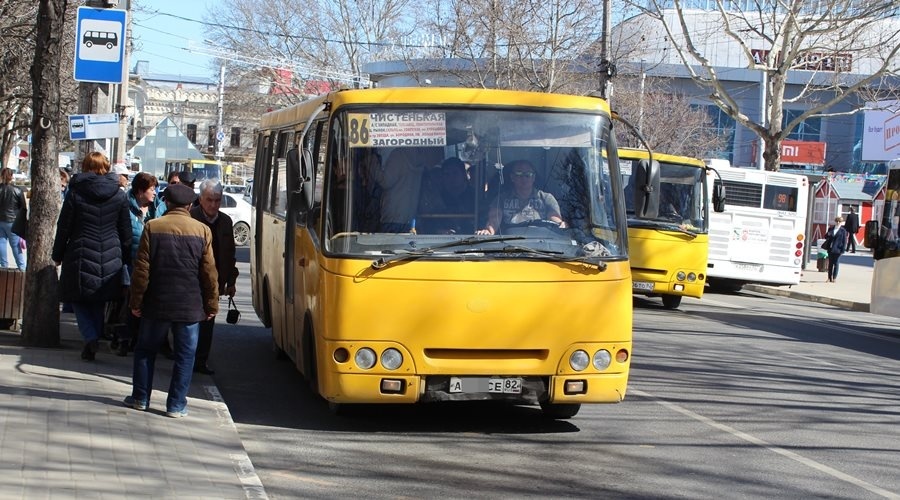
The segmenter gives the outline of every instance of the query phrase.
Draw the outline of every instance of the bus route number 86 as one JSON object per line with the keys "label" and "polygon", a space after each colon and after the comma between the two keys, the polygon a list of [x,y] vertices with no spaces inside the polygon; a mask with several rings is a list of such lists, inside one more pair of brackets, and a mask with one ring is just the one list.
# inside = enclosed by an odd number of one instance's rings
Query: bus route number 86
{"label": "bus route number 86", "polygon": [[368,125],[368,118],[364,115],[360,116],[351,116],[349,119],[349,142],[354,146],[367,146],[369,142],[370,137]]}

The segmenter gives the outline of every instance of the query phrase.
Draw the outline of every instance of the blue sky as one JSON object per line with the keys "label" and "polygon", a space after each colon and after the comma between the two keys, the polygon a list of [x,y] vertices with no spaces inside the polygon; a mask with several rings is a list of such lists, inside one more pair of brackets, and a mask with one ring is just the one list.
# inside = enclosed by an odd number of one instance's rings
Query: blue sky
{"label": "blue sky", "polygon": [[214,58],[186,51],[190,40],[199,45],[205,37],[204,25],[189,20],[201,21],[210,8],[205,0],[132,0],[132,33],[135,49],[131,56],[129,65],[132,70],[136,62],[140,60],[150,61],[150,72],[190,76],[210,76],[217,77],[218,70],[210,66]]}

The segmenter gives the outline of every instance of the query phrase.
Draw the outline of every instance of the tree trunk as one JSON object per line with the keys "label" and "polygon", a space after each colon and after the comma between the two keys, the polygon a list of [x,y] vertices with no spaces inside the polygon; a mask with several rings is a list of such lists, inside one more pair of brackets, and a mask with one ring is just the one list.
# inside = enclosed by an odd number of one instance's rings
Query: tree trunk
{"label": "tree trunk", "polygon": [[780,158],[781,142],[777,138],[767,134],[766,136],[762,137],[764,148],[763,155],[765,170],[770,171],[778,171],[780,168]]}
{"label": "tree trunk", "polygon": [[35,55],[31,71],[33,86],[32,159],[32,189],[28,238],[28,264],[26,273],[24,315],[22,323],[22,343],[29,346],[50,347],[59,346],[59,304],[57,288],[58,282],[57,270],[51,256],[60,205],[60,175],[58,169],[58,136],[61,117],[60,92],[60,72],[65,14],[68,0],[40,0],[38,13]]}

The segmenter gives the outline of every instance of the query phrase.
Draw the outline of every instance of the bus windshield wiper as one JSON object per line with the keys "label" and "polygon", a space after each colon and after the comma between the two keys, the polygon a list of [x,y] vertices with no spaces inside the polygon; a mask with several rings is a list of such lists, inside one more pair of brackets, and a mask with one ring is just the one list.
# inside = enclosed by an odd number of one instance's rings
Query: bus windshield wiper
{"label": "bus windshield wiper", "polygon": [[[596,265],[600,271],[605,271],[607,267],[607,263],[599,260],[595,262],[591,260],[591,257],[585,256],[575,257],[565,256],[564,252],[558,251],[539,250],[534,248],[512,245],[508,245],[501,248],[476,250],[481,253],[513,253],[526,254],[544,257],[557,262],[578,262]],[[466,249],[453,252],[458,254],[474,252],[475,250]]]}
{"label": "bus windshield wiper", "polygon": [[698,233],[687,229],[680,225],[670,223],[654,228],[658,231],[668,230],[671,231],[676,231],[685,234],[689,236],[693,239],[697,237]]}
{"label": "bus windshield wiper", "polygon": [[472,236],[465,238],[427,247],[421,249],[407,250],[401,250],[391,257],[381,257],[374,260],[371,264],[372,269],[382,269],[392,262],[417,258],[432,254],[436,250],[459,246],[476,245],[480,244],[525,239],[525,236],[503,236],[485,237]]}
{"label": "bus windshield wiper", "polygon": [[699,234],[686,228],[681,225],[671,222],[665,222],[657,220],[628,219],[628,227],[645,228],[651,228],[660,231],[676,231],[691,236],[692,239],[697,237]]}

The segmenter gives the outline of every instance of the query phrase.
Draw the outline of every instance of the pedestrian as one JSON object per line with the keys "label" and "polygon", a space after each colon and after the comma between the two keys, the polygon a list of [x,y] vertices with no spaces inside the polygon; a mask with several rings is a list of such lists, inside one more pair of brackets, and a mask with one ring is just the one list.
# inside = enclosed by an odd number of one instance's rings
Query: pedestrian
{"label": "pedestrian", "polygon": [[849,235],[847,231],[843,226],[843,218],[839,216],[835,218],[835,224],[830,228],[826,234],[826,240],[823,246],[828,252],[828,282],[835,282],[838,276],[840,256],[845,252]]}
{"label": "pedestrian", "polygon": [[118,177],[120,189],[124,191],[128,191],[130,182],[130,170],[123,164],[116,164],[114,167],[114,172],[120,177]]}
{"label": "pedestrian", "polygon": [[860,228],[859,218],[855,210],[855,207],[851,206],[845,222],[844,227],[848,233],[849,253],[856,253],[856,248],[857,244],[856,239],[856,235]]}
{"label": "pedestrian", "polygon": [[[192,208],[190,212],[192,217],[206,225],[212,233],[212,245],[218,276],[218,290],[220,295],[234,296],[236,289],[235,285],[239,272],[236,266],[236,249],[233,230],[233,221],[227,214],[220,212],[221,203],[224,187],[215,179],[204,179],[200,185],[199,205]],[[215,317],[199,323],[199,339],[194,366],[194,372],[212,375],[215,371],[208,366],[208,362],[215,322]]]}
{"label": "pedestrian", "polygon": [[26,258],[23,252],[24,240],[13,232],[13,225],[22,210],[27,210],[27,202],[21,189],[13,184],[14,175],[12,169],[5,167],[0,170],[0,268],[8,268],[7,248],[11,248],[16,268],[24,272],[26,268]]}
{"label": "pedestrian", "polygon": [[[160,216],[161,212],[159,199],[156,194],[156,190],[159,183],[156,177],[145,172],[137,173],[132,182],[131,187],[127,194],[132,235],[130,250],[131,262],[135,261],[141,237],[146,223]],[[126,356],[128,352],[133,350],[133,341],[137,336],[139,330],[140,318],[128,313],[124,327],[118,330],[119,343],[116,354],[120,356]]]}
{"label": "pedestrian", "polygon": [[104,316],[106,303],[121,298],[127,275],[125,266],[130,260],[131,233],[126,195],[118,188],[118,175],[111,173],[108,159],[100,152],[92,152],[85,157],[81,167],[83,171],[72,178],[60,213],[51,257],[61,269],[59,288],[61,302],[72,304],[80,332],[84,340],[81,358],[92,362],[98,349],[98,340],[104,331]]}
{"label": "pedestrian", "polygon": [[132,394],[124,399],[124,405],[143,411],[148,408],[153,387],[154,366],[158,348],[171,327],[174,339],[174,363],[166,404],[166,416],[176,418],[187,416],[187,393],[191,382],[198,339],[199,322],[213,318],[218,312],[218,279],[212,247],[212,234],[207,226],[191,218],[188,209],[197,196],[192,189],[180,184],[167,186],[165,193],[167,210],[164,216],[150,221],[145,225],[134,265],[131,290],[131,313],[141,318],[140,332],[134,354]]}

